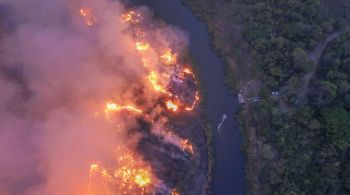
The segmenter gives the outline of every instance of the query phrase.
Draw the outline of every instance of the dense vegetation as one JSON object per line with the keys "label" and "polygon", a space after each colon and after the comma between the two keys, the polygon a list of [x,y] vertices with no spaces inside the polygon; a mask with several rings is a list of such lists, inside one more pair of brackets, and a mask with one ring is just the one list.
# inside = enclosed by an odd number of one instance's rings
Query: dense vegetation
{"label": "dense vegetation", "polygon": [[272,100],[265,100],[255,107],[254,121],[259,125],[262,132],[262,136],[266,139],[262,149],[262,154],[263,158],[271,163],[265,164],[261,177],[265,180],[264,192],[269,193],[273,192],[299,194],[346,194],[350,193],[350,156],[349,152],[350,140],[350,49],[350,32],[342,35],[329,45],[322,57],[314,79],[310,83],[308,91],[308,102],[302,105],[291,107],[287,113],[281,112],[277,102]]}
{"label": "dense vegetation", "polygon": [[350,4],[348,0],[324,0],[322,1],[328,9],[332,11],[334,17],[341,23],[345,24],[349,24],[350,20]]}
{"label": "dense vegetation", "polygon": [[[252,74],[240,74],[228,73],[235,76],[236,82],[231,82],[233,88],[243,88],[245,95],[255,94],[262,97],[262,101],[258,103],[249,103],[240,111],[240,121],[246,135],[245,148],[248,160],[247,171],[250,193],[255,194],[350,194],[350,188],[350,56],[350,33],[342,34],[346,22],[340,19],[348,16],[341,17],[339,12],[329,12],[324,3],[331,1],[307,0],[254,0],[236,1],[222,0],[214,2],[207,0],[186,1],[207,24],[214,37],[214,45],[227,60],[240,56],[252,56],[253,61],[247,66]],[[238,47],[241,51],[232,48],[237,46],[237,37],[233,38],[225,32],[229,32],[237,30],[232,28],[232,24],[239,25],[242,38],[249,48]],[[240,64],[228,70],[235,71],[248,70]],[[239,15],[221,13],[230,10],[239,10]],[[330,35],[335,35],[335,40],[326,45]],[[339,0],[331,2],[333,5],[346,2]],[[280,91],[278,97],[270,94],[274,91]],[[342,13],[348,14],[346,7],[342,7]],[[258,87],[252,87],[249,83],[259,83]],[[241,55],[242,51],[247,54]]]}
{"label": "dense vegetation", "polygon": [[255,0],[245,1],[247,13],[251,15],[248,19],[245,31],[245,39],[249,44],[252,50],[255,60],[259,67],[263,69],[264,77],[268,87],[278,87],[286,83],[295,77],[308,72],[312,67],[311,61],[307,59],[306,50],[314,48],[320,40],[333,30],[333,22],[320,5],[317,0],[302,1],[298,0],[290,1],[281,0],[277,1]]}

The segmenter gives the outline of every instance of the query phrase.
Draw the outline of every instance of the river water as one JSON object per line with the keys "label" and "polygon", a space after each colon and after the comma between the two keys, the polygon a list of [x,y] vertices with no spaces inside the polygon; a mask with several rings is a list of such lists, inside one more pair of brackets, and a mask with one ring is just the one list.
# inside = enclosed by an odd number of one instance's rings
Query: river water
{"label": "river water", "polygon": [[[200,66],[199,73],[200,78],[207,97],[207,110],[209,119],[215,132],[215,168],[213,182],[213,191],[215,195],[240,195],[245,193],[244,158],[240,148],[242,142],[242,138],[236,121],[234,115],[238,108],[238,101],[235,95],[232,95],[228,89],[224,85],[224,66],[223,62],[212,50],[210,44],[211,38],[205,25],[199,21],[191,11],[182,4],[181,0],[138,0],[138,3],[149,7],[156,15],[160,17],[169,24],[173,25],[187,32],[189,36],[190,46],[190,52],[193,58],[197,61]],[[216,128],[222,120],[225,113],[226,119],[223,124],[219,134]]]}

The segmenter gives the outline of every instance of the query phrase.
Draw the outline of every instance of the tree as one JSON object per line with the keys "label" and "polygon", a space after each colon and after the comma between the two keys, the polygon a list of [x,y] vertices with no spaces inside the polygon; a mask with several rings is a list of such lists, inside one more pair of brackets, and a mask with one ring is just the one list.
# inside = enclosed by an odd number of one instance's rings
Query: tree
{"label": "tree", "polygon": [[347,93],[350,89],[350,84],[345,80],[343,80],[339,82],[338,87],[338,93],[341,95],[343,95]]}
{"label": "tree", "polygon": [[338,149],[343,150],[347,149],[350,145],[350,119],[349,115],[344,109],[338,108],[332,108],[330,109],[325,109],[323,112],[323,116],[327,133],[327,135],[331,141]]}

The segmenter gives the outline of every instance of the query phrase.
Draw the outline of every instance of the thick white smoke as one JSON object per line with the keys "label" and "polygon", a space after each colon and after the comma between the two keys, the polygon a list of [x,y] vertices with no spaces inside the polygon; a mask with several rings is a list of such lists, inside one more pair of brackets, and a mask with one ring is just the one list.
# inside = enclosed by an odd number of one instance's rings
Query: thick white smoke
{"label": "thick white smoke", "polygon": [[[1,29],[0,56],[0,155],[0,195],[16,195],[20,194],[35,195],[63,195],[84,194],[88,184],[90,163],[96,160],[106,162],[114,161],[113,153],[116,145],[121,144],[127,145],[136,142],[122,134],[115,135],[116,127],[112,124],[105,121],[104,114],[104,105],[111,99],[124,103],[135,102],[138,96],[135,92],[145,80],[147,75],[139,55],[134,47],[134,41],[128,32],[128,25],[119,21],[124,8],[120,3],[103,0],[96,1],[70,0],[0,0]],[[166,48],[171,41],[180,50],[186,43],[185,38],[170,27],[161,27],[155,24],[149,24],[158,28],[154,31],[159,47]],[[98,21],[94,26],[87,26],[78,11],[83,7],[89,7]],[[135,121],[129,119],[120,126],[127,128],[136,126]],[[145,93],[145,105],[155,97],[150,93]]]}

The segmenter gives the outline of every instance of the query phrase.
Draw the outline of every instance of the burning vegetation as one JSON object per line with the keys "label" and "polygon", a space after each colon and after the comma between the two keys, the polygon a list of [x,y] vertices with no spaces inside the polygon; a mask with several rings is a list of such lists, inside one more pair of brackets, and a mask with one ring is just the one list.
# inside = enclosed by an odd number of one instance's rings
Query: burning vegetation
{"label": "burning vegetation", "polygon": [[80,14],[84,19],[84,23],[85,21],[86,25],[90,26],[94,25],[97,21],[97,18],[93,16],[91,10],[88,8],[81,8],[80,10]]}
{"label": "burning vegetation", "polygon": [[[141,160],[134,154],[131,151],[124,149],[124,151],[118,151],[118,155],[116,158],[116,167],[111,169],[104,168],[103,166],[98,163],[91,164],[90,168],[90,172],[89,185],[86,194],[90,195],[103,194],[150,194],[152,189],[148,187],[155,183],[155,179],[152,174],[151,167],[144,164],[145,163]],[[122,148],[117,148],[120,150]]]}
{"label": "burning vegetation", "polygon": [[0,68],[0,87],[5,95],[0,97],[0,147],[3,156],[0,165],[0,195],[18,194],[35,195],[47,194],[51,195],[74,194],[97,195],[171,195],[202,194],[207,184],[207,152],[200,98],[196,78],[186,54],[188,41],[184,33],[175,28],[155,19],[145,6],[127,10],[120,1],[98,0],[74,0],[38,1],[7,0],[0,4],[0,27],[5,32],[0,32],[0,48],[2,52]]}
{"label": "burning vegetation", "polygon": [[[143,26],[144,26],[142,13],[131,9],[120,16],[121,22],[125,23],[134,43],[134,48],[139,54],[144,70],[148,73],[142,86],[148,93],[152,93],[155,98],[151,105],[145,106],[138,102],[132,102],[128,104],[118,104],[113,101],[106,102],[104,111],[106,120],[118,125],[118,118],[116,114],[126,114],[125,111],[132,115],[151,129],[150,134],[159,138],[166,144],[172,145],[181,150],[184,154],[177,153],[177,155],[184,156],[188,155],[190,157],[195,155],[195,147],[189,139],[181,137],[173,131],[167,130],[170,123],[167,117],[170,113],[179,114],[193,111],[200,99],[195,76],[189,66],[178,62],[178,54],[170,48],[158,48],[152,41],[152,33],[147,33]],[[92,163],[90,167],[90,175],[89,184],[86,195],[111,194],[160,194],[179,195],[179,192],[171,186],[167,186],[161,179],[157,177],[151,167],[151,163],[142,159],[142,154],[125,149],[123,146],[116,146],[118,149],[116,160],[114,168],[104,168],[104,165],[97,163]],[[91,27],[97,23],[97,18],[92,15],[92,10],[83,7],[80,12],[86,25]],[[158,109],[156,114],[154,115],[156,108]]]}

